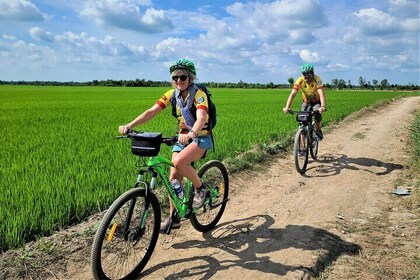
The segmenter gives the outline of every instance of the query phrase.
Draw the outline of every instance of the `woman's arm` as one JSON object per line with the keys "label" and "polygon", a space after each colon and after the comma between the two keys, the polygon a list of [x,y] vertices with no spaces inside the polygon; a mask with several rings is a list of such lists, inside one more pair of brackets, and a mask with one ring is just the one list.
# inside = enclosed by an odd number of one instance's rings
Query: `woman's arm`
{"label": "woman's arm", "polygon": [[119,132],[124,135],[125,134],[134,127],[145,123],[153,118],[163,110],[158,104],[154,104],[153,106],[145,111],[132,121],[129,123],[125,125],[119,126]]}

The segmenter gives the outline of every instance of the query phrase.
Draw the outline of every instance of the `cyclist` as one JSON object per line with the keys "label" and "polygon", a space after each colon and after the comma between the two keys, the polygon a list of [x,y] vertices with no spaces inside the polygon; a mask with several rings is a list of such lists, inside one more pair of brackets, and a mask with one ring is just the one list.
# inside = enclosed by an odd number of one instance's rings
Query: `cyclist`
{"label": "cyclist", "polygon": [[[212,132],[208,124],[209,120],[208,111],[208,101],[205,92],[197,88],[194,82],[196,78],[196,69],[194,63],[187,59],[179,59],[170,65],[169,70],[172,84],[175,89],[171,89],[164,93],[162,97],[150,108],[126,125],[119,126],[119,132],[124,135],[134,127],[145,123],[154,117],[167,107],[171,105],[171,98],[175,93],[176,105],[176,112],[179,127],[178,136],[178,141],[173,148],[172,161],[174,165],[171,169],[170,180],[176,179],[181,183],[184,176],[192,182],[195,189],[192,208],[198,209],[203,205],[205,198],[205,188],[191,163],[201,158],[205,157],[207,151],[211,149],[213,145],[211,134]],[[180,220],[174,213],[174,206],[169,198],[170,210],[170,216],[161,225],[160,232],[165,232],[172,218],[172,229],[176,229],[180,227]],[[195,110],[191,110],[191,106],[195,106]]]}
{"label": "cyclist", "polygon": [[283,113],[287,113],[291,105],[294,98],[300,89],[302,90],[302,98],[301,111],[318,110],[319,114],[315,115],[315,132],[320,141],[321,139],[322,141],[323,135],[321,128],[321,124],[322,118],[321,114],[326,111],[326,99],[324,91],[324,87],[322,81],[320,77],[314,74],[314,66],[311,64],[305,64],[301,66],[301,70],[302,76],[299,77],[294,84],[293,88],[287,101],[286,105],[283,109]]}

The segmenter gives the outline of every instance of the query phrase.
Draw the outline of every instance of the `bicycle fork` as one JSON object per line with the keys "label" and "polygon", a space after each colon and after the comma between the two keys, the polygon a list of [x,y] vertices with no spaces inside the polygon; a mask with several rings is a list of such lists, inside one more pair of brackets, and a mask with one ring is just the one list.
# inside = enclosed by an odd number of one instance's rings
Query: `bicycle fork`
{"label": "bicycle fork", "polygon": [[143,176],[144,172],[139,172],[135,186],[136,187],[140,187],[140,185],[144,185],[145,195],[145,202],[142,208],[141,213],[139,217],[139,224],[135,227],[134,231],[130,231],[130,226],[136,203],[136,199],[131,199],[130,203],[126,218],[124,232],[124,240],[132,242],[136,242],[143,236],[147,219],[149,214],[149,208],[150,204],[148,195],[155,183],[157,177],[153,176],[150,182],[150,185],[143,181]]}

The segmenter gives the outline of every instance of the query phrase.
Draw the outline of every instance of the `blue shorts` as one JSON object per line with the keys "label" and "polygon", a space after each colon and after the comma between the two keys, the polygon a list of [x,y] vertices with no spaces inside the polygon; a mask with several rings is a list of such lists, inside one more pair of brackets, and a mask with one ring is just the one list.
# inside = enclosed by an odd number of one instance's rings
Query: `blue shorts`
{"label": "blue shorts", "polygon": [[[200,136],[196,139],[192,141],[194,142],[198,142],[198,146],[201,148],[206,150],[206,154],[213,146],[213,142],[212,137],[211,135],[207,135],[203,136]],[[188,145],[184,145],[178,142],[173,146],[172,151],[173,152],[180,152]]]}

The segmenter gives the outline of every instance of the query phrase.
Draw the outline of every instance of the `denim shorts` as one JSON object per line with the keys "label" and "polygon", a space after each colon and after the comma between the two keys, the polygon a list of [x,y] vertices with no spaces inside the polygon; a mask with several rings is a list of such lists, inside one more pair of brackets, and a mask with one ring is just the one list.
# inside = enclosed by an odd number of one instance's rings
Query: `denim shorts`
{"label": "denim shorts", "polygon": [[[206,150],[207,153],[213,146],[213,142],[212,137],[211,135],[206,135],[204,136],[200,136],[196,139],[192,141],[194,142],[198,142],[198,146],[201,148]],[[173,146],[172,151],[173,152],[180,152],[188,145],[184,145],[178,142]]]}

